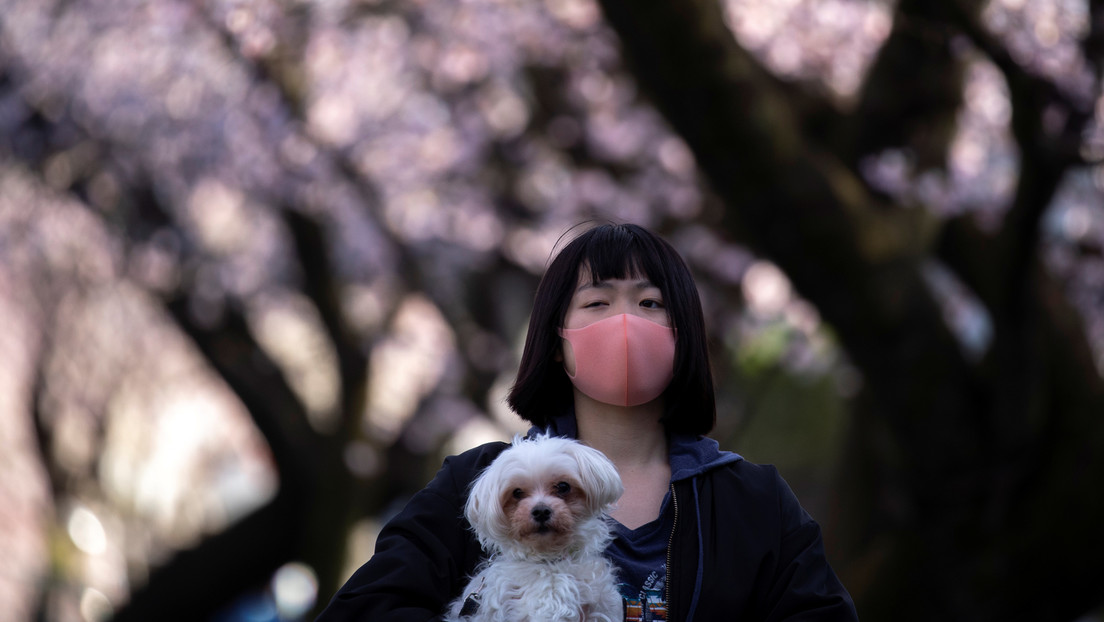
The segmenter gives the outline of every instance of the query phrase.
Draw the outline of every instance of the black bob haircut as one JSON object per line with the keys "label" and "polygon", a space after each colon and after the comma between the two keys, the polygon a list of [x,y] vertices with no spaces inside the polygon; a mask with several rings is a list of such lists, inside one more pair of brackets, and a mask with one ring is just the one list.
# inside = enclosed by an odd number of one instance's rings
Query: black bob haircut
{"label": "black bob haircut", "polygon": [[643,227],[631,224],[602,224],[586,231],[567,244],[551,263],[538,286],[517,378],[507,397],[507,403],[519,415],[536,426],[545,427],[553,417],[571,411],[573,404],[572,385],[556,355],[561,351],[561,341],[557,330],[562,326],[582,268],[588,271],[593,282],[642,275],[660,289],[671,325],[676,328],[674,378],[663,394],[665,410],[661,420],[667,433],[703,435],[711,431],[717,417],[702,308],[696,285],[683,259],[669,243]]}

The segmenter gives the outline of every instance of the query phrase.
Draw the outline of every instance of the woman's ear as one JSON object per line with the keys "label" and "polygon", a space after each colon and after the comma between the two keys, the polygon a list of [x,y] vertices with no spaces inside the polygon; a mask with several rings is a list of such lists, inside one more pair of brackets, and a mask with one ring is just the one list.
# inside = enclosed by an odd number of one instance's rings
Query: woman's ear
{"label": "woman's ear", "polygon": [[577,363],[573,351],[567,352],[572,346],[570,342],[561,337],[559,346],[556,350],[554,356],[554,361],[560,364],[567,376],[573,378],[576,371],[576,367]]}

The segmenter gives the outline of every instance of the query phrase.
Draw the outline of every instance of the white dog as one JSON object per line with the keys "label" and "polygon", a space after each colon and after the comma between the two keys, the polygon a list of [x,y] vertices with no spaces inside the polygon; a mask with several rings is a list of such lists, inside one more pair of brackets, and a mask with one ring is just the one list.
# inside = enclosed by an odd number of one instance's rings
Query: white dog
{"label": "white dog", "polygon": [[623,602],[617,590],[614,567],[602,555],[612,536],[605,514],[624,490],[614,465],[599,451],[569,439],[540,435],[529,441],[518,438],[475,481],[464,512],[489,558],[478,570],[458,599],[451,604],[446,614],[451,621],[478,622],[620,622],[623,618]]}

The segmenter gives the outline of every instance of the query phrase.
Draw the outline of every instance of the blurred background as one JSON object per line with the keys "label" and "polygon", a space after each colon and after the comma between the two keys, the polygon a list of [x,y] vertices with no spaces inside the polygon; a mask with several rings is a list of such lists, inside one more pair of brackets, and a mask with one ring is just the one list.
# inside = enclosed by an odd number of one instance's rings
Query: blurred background
{"label": "blurred background", "polygon": [[1104,114],[1101,84],[1104,1],[1068,0],[0,0],[0,619],[21,621],[309,620],[370,552],[379,526],[432,477],[444,456],[525,429],[502,402],[517,365],[536,282],[567,231],[582,221],[637,222],[665,235],[691,263],[705,304],[720,408],[715,439],[753,461],[776,464],[825,531],[829,556],[866,620],[1104,620]]}

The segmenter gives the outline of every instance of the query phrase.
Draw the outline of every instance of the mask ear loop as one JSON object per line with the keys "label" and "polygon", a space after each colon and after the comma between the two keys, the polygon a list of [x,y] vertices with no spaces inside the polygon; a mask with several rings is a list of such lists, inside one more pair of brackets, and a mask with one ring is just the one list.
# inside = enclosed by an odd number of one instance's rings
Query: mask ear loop
{"label": "mask ear loop", "polygon": [[[557,329],[557,332],[561,340],[561,343],[554,356],[554,360],[562,365],[565,373],[570,379],[574,379],[574,375],[567,372],[566,365],[566,357],[564,351],[564,342],[566,342],[568,346],[571,346],[570,340],[564,336],[564,330],[562,327]],[[572,351],[574,354],[574,349],[572,345]]]}

